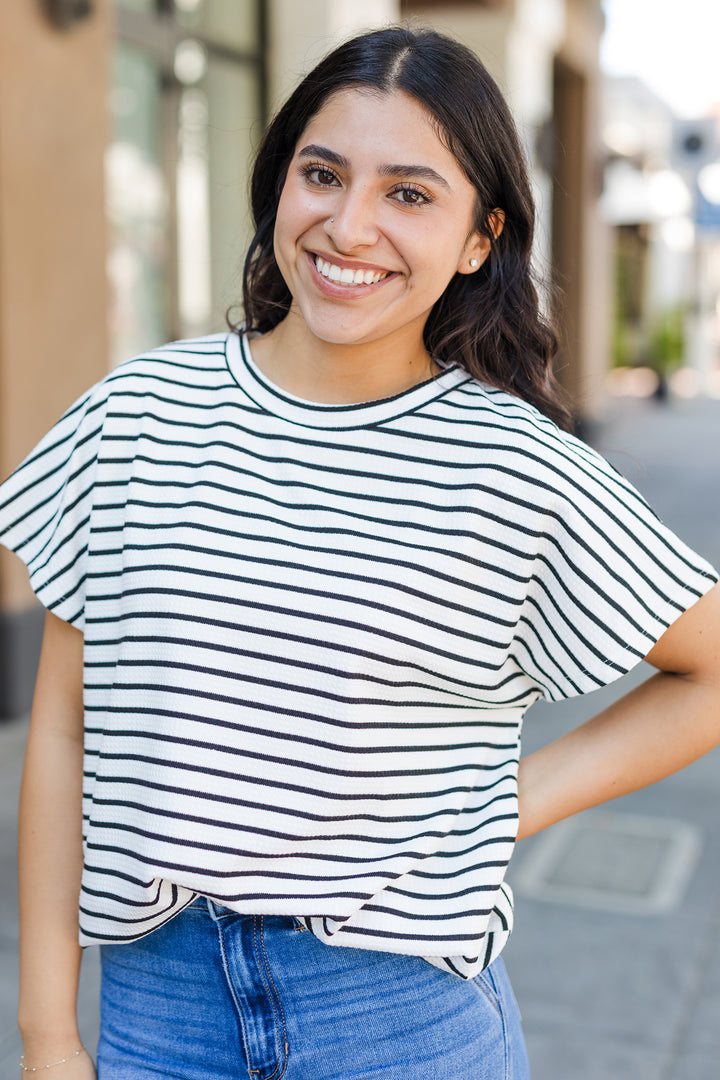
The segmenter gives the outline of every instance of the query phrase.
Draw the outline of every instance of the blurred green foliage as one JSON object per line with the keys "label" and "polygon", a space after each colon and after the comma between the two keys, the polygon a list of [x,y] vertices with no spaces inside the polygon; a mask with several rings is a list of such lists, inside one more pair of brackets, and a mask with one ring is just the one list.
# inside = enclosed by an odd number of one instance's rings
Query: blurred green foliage
{"label": "blurred green foliage", "polygon": [[678,305],[665,311],[658,316],[652,326],[648,342],[648,364],[660,376],[666,376],[682,366],[685,356],[685,322],[686,314],[683,305]]}

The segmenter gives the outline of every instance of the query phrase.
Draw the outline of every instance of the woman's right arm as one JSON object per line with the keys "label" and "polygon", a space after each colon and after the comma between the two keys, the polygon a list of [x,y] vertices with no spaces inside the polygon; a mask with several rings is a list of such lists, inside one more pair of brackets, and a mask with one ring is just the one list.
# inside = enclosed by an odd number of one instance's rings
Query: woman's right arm
{"label": "woman's right arm", "polygon": [[73,1057],[81,1045],[77,1022],[77,994],[82,950],[78,944],[78,902],[82,869],[83,669],[83,638],[80,631],[47,612],[23,775],[20,800],[19,836],[20,980],[18,1023],[23,1040],[25,1066],[40,1068],[68,1057],[69,1061],[52,1069],[57,1080],[90,1080],[96,1073],[87,1052]]}

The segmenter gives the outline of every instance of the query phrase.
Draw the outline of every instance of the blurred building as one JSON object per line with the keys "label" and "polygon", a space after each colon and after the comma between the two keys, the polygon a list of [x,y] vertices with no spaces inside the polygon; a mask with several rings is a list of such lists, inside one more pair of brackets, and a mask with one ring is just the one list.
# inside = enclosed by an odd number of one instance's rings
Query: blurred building
{"label": "blurred building", "polygon": [[682,368],[682,375],[674,384],[688,392],[720,393],[718,301],[720,294],[720,128],[717,117],[680,118],[645,83],[634,77],[606,78],[603,99],[603,136],[608,152],[601,212],[612,228],[615,293],[612,357],[624,380],[627,369],[648,368],[659,377],[661,388],[675,369]]}
{"label": "blurred building", "polygon": [[[299,77],[335,42],[359,30],[406,18],[450,32],[476,50],[503,88],[515,113],[534,172],[539,212],[537,259],[539,271],[562,287],[567,334],[558,370],[583,418],[597,411],[607,359],[608,249],[597,209],[603,166],[598,132],[600,0],[361,0],[28,0],[0,5],[0,475],[7,475],[69,404],[117,361],[164,340],[223,328],[226,309],[238,301],[242,258],[250,233],[247,200],[248,164],[269,115]],[[20,562],[0,547],[0,716],[17,714],[28,707],[43,619]]]}

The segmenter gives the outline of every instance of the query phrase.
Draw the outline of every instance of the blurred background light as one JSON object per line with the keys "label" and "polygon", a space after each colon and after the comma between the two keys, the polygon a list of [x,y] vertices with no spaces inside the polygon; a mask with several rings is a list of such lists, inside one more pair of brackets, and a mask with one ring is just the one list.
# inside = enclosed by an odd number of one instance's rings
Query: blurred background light
{"label": "blurred background light", "polygon": [[692,250],[695,239],[695,229],[692,221],[688,216],[670,218],[661,224],[660,233],[664,244],[671,250],[677,252],[688,252]]}
{"label": "blurred background light", "polygon": [[701,192],[705,199],[714,204],[720,204],[720,162],[715,162],[704,167],[698,174],[698,184]]}
{"label": "blurred background light", "polygon": [[185,85],[192,85],[200,81],[205,74],[207,67],[207,53],[199,41],[188,39],[179,44],[176,49],[174,59],[174,73],[179,82]]}

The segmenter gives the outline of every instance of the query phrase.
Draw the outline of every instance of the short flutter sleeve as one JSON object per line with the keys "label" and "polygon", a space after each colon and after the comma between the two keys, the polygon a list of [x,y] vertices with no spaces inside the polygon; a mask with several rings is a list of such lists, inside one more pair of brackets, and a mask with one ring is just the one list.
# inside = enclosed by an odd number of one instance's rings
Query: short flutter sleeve
{"label": "short flutter sleeve", "polygon": [[26,459],[0,487],[0,542],[18,555],[28,567],[31,585],[41,603],[59,617],[80,629],[84,629],[85,588],[94,481],[106,404],[103,384],[98,384],[80,398],[61,418]]}
{"label": "short flutter sleeve", "polygon": [[545,471],[538,482],[551,491],[537,540],[538,545],[517,635],[515,660],[548,700],[557,700],[592,691],[623,676],[643,658],[671,624],[718,581],[717,571],[664,525],[633,486],[607,462],[582,442],[568,436],[544,462]]}

